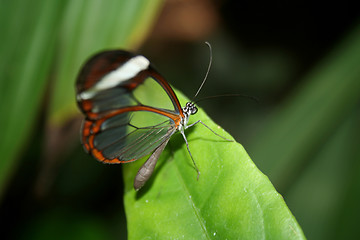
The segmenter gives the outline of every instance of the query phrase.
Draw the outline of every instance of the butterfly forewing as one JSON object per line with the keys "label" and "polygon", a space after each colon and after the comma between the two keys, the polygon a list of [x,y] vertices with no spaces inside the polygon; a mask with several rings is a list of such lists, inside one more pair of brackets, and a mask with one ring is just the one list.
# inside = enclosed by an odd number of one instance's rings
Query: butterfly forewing
{"label": "butterfly forewing", "polygon": [[153,78],[149,77],[144,80],[145,81],[132,91],[133,98],[137,100],[139,103],[150,106],[148,103],[151,102],[151,106],[160,109],[165,109],[172,112],[174,114],[179,114],[179,111],[175,108],[173,104],[170,100],[168,95],[158,82]]}
{"label": "butterfly forewing", "polygon": [[146,58],[123,51],[111,51],[101,53],[92,58],[83,68],[78,78],[77,85],[77,98],[79,106],[86,115],[82,129],[82,142],[86,150],[99,160],[110,163],[129,162],[145,156],[157,148],[175,132],[180,120],[181,107],[173,91],[166,81],[151,66]]}

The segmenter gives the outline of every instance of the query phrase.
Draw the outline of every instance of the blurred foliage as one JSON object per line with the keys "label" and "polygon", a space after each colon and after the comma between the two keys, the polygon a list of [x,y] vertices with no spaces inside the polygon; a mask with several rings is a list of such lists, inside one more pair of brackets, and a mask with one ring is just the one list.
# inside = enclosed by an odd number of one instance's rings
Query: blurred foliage
{"label": "blurred foliage", "polygon": [[67,3],[43,1],[26,2],[26,1],[17,0],[15,1],[2,1],[1,6],[1,29],[2,35],[0,47],[1,51],[0,69],[1,75],[1,92],[0,96],[1,106],[1,125],[4,129],[0,142],[0,151],[2,158],[0,162],[0,197],[3,192],[4,188],[16,165],[16,160],[19,156],[19,152],[24,143],[28,139],[31,128],[34,123],[46,89],[48,75],[52,66],[52,59],[54,59],[56,37],[58,33],[55,28],[60,22],[61,16],[64,9],[63,5]]}
{"label": "blurred foliage", "polygon": [[[359,79],[360,73],[360,68],[358,67],[360,60],[360,26],[358,26],[350,36],[346,39],[311,72],[306,77],[302,85],[298,87],[291,97],[274,113],[268,124],[259,136],[255,143],[250,147],[250,151],[253,152],[258,164],[262,168],[267,169],[269,176],[282,191],[286,191],[291,183],[291,176],[296,177],[297,172],[303,165],[307,163],[306,159],[311,155],[317,152],[319,148],[325,144],[328,138],[341,123],[346,120],[358,105],[360,98],[360,83]],[[269,157],[277,160],[273,161],[268,161]]]}
{"label": "blurred foliage", "polygon": [[[273,113],[264,129],[253,144],[249,148],[260,169],[266,169],[266,173],[280,192],[285,193],[285,197],[294,211],[302,226],[309,231],[313,239],[322,239],[341,238],[345,235],[338,235],[332,226],[340,224],[345,220],[338,217],[339,209],[350,200],[343,197],[359,191],[360,185],[354,185],[354,171],[359,172],[358,164],[360,155],[358,134],[353,134],[359,131],[359,120],[358,115],[360,99],[360,25],[358,25],[349,36],[321,61],[316,68],[305,77],[304,81],[296,90],[290,98]],[[346,227],[349,238],[358,232],[357,228],[350,229]],[[322,228],[318,226],[319,222],[323,224]],[[348,215],[349,222],[353,222]]]}
{"label": "blurred foliage", "polygon": [[[0,197],[8,186],[9,180],[19,163],[24,164],[20,157],[26,141],[32,142],[43,141],[45,148],[52,139],[33,139],[29,141],[30,134],[36,124],[35,120],[39,118],[39,111],[42,106],[47,108],[47,126],[61,127],[76,112],[74,84],[78,70],[85,59],[95,52],[105,48],[125,48],[133,49],[139,46],[148,32],[155,16],[160,9],[162,1],[148,1],[144,0],[128,1],[109,0],[105,2],[95,0],[89,1],[53,1],[37,0],[32,2],[19,0],[11,1],[3,0],[0,5],[1,31],[2,35],[0,47],[1,56],[0,65],[1,79],[0,86],[1,92],[0,97],[1,125],[4,129],[0,142],[0,152],[2,157],[0,163]],[[33,160],[38,159],[45,153],[54,150],[42,149]],[[56,131],[45,134],[51,138],[55,135]],[[51,179],[39,179],[44,182],[51,181]],[[35,161],[28,164],[39,163]]]}
{"label": "blurred foliage", "polygon": [[61,208],[57,209],[51,209],[51,211],[38,215],[34,220],[19,233],[19,239],[25,239],[23,240],[31,239],[44,240],[49,239],[49,235],[53,239],[57,240],[70,239],[68,240],[84,239],[95,240],[112,239],[111,233],[108,230],[105,223],[99,219],[90,215],[75,213],[69,209],[65,208]]}
{"label": "blurred foliage", "polygon": [[[0,163],[0,194],[4,191],[3,189],[15,166],[18,152],[28,137],[32,126],[42,104],[41,99],[45,98],[45,90],[51,85],[52,92],[48,95],[49,107],[49,117],[52,125],[63,123],[76,112],[74,84],[74,80],[81,65],[87,57],[104,48],[134,48],[138,46],[148,31],[151,21],[159,8],[161,1],[124,1],[110,0],[106,2],[95,1],[65,1],[59,2],[40,1],[28,2],[20,0],[12,1],[5,1],[1,4],[2,30],[3,35],[1,47],[1,113],[7,118],[1,118],[1,124],[5,130],[1,139],[0,148],[3,157]],[[50,85],[47,80],[51,81]]]}
{"label": "blurred foliage", "polygon": [[160,0],[150,2],[145,0],[127,1],[109,0],[105,2],[97,1],[88,1],[81,0],[77,1],[70,1],[64,14],[62,23],[59,30],[59,46],[62,51],[58,51],[57,60],[58,64],[55,67],[54,83],[52,87],[54,89],[49,110],[51,119],[56,124],[63,123],[68,116],[77,112],[74,102],[75,91],[74,90],[74,81],[81,65],[90,56],[104,49],[125,48],[131,50],[138,48],[149,30],[155,14],[161,5],[162,1]]}
{"label": "blurred foliage", "polygon": [[[359,106],[360,94],[360,39],[359,10],[350,3],[320,5],[280,2],[276,4],[265,1],[261,4],[249,2],[224,1],[223,5],[217,5],[222,22],[218,32],[204,39],[212,43],[214,60],[208,81],[201,92],[202,96],[239,92],[260,98],[259,104],[243,99],[222,98],[201,102],[201,107],[243,144],[258,168],[267,175],[283,197],[309,239],[325,239],[354,238],[359,235],[356,218],[360,213],[358,205],[360,198]],[[127,210],[144,214],[142,208],[147,205],[160,208],[152,203],[143,203],[152,193],[149,189],[135,198],[130,187],[133,171],[124,171],[125,191],[123,185],[121,166],[102,165],[85,154],[77,141],[77,148],[69,151],[62,146],[68,139],[59,137],[69,130],[69,120],[77,116],[75,101],[74,83],[78,69],[90,55],[106,48],[137,49],[152,30],[152,26],[164,1],[121,1],[115,0],[101,1],[46,1],[0,0],[0,111],[2,131],[0,142],[0,195],[2,199],[0,214],[4,239],[42,239],[51,235],[58,239],[69,238],[107,239],[127,237],[127,227],[122,199],[126,192]],[[167,42],[158,36],[152,36],[143,47],[143,51],[171,83],[191,98],[204,75],[208,53],[202,43]],[[180,135],[170,142],[170,149],[181,147],[175,154],[177,159],[166,164],[160,164],[157,176],[148,183],[157,190],[167,182],[160,182],[167,167],[176,167],[192,173]],[[34,192],[46,164],[44,155],[61,161],[55,164],[43,180],[50,186],[45,195],[37,196]],[[190,148],[197,147],[196,132],[208,133],[199,126],[189,132]],[[138,220],[152,223],[153,219],[137,219],[135,215],[128,215],[135,225]],[[246,184],[248,172],[244,172],[236,184]],[[123,169],[132,169],[138,167],[139,162]],[[175,21],[178,30],[185,26]],[[168,222],[156,222],[157,227]],[[195,187],[189,182],[187,189]],[[240,196],[235,193],[226,197]],[[47,144],[54,141],[50,149]],[[198,146],[201,152],[205,146]],[[202,166],[207,159],[201,159]],[[169,154],[169,148],[163,154]],[[186,222],[189,226],[195,222]],[[196,203],[195,208],[202,208]]]}

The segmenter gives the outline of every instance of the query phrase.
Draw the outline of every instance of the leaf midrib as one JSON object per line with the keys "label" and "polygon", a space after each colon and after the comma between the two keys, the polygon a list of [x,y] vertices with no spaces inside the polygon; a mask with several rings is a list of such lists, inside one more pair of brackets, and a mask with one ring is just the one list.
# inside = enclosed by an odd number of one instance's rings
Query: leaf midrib
{"label": "leaf midrib", "polygon": [[[199,211],[196,207],[194,200],[193,202],[193,197],[190,193],[180,172],[179,169],[178,165],[174,164],[177,166],[175,167],[179,181],[180,182],[183,189],[184,190],[183,193],[185,193],[185,197],[187,200],[187,201],[192,208],[196,218],[197,219],[199,224],[201,227],[202,231],[203,231],[205,236],[207,239],[211,239],[209,235],[208,234],[206,227]],[[190,195],[191,197],[191,198],[189,197]]]}

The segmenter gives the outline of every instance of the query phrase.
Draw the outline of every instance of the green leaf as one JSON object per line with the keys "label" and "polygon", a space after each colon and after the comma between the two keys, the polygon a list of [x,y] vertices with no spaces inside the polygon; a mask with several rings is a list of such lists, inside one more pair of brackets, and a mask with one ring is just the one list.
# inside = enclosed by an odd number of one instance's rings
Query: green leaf
{"label": "green leaf", "polygon": [[[139,168],[146,158],[133,163],[126,164],[123,169],[125,182],[125,207],[127,218],[129,239],[222,239],[305,239],[303,232],[287,207],[282,197],[274,188],[266,176],[259,171],[251,160],[242,146],[236,142],[227,142],[217,136],[200,124],[185,131],[194,158],[201,172],[199,180],[181,135],[178,133],[173,135],[169,144],[160,158],[152,178],[138,193],[133,190],[133,180]],[[232,137],[209,119],[201,108],[198,113],[190,119],[190,123],[200,119],[208,126],[219,134],[227,138]],[[182,95],[178,93],[182,104],[186,101]]]}

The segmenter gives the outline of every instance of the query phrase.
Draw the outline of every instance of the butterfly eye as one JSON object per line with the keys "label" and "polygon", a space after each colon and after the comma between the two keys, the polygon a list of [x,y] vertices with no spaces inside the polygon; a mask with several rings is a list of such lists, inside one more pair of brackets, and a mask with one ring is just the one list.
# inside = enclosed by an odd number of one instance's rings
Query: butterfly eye
{"label": "butterfly eye", "polygon": [[197,113],[198,110],[196,106],[192,106],[191,111],[191,113],[192,115]]}

